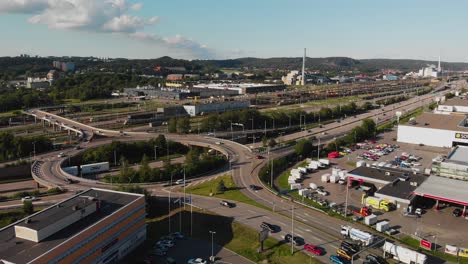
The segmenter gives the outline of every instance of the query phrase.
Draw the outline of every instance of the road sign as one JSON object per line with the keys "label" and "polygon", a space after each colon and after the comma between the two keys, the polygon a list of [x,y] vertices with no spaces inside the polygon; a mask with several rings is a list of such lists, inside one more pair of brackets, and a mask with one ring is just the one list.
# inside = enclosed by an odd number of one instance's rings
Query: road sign
{"label": "road sign", "polygon": [[262,242],[266,240],[268,238],[269,232],[267,229],[262,229],[259,233],[259,238],[260,242]]}
{"label": "road sign", "polygon": [[421,241],[420,239],[420,247],[421,247],[431,250],[432,248],[432,242],[422,239]]}

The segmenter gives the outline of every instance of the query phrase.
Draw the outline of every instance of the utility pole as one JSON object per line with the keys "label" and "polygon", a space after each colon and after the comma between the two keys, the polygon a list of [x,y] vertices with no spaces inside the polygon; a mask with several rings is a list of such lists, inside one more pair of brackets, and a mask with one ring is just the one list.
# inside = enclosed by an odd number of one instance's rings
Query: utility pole
{"label": "utility pole", "polygon": [[171,196],[172,184],[172,180],[173,174],[171,173],[170,183],[169,196],[168,204],[169,206],[169,219],[168,224],[169,222],[169,232],[168,232],[170,235],[171,231]]}
{"label": "utility pole", "polygon": [[157,147],[155,144],[154,149],[154,159],[156,162],[157,158]]}
{"label": "utility pole", "polygon": [[193,202],[192,193],[190,193],[190,206],[191,204],[190,211],[190,223],[191,221],[190,228],[190,235],[192,238],[193,234]]}
{"label": "utility pole", "polygon": [[179,195],[179,232],[182,233],[182,207],[181,202],[181,198]]}
{"label": "utility pole", "polygon": [[292,216],[291,220],[292,224],[292,231],[291,248],[291,255],[295,254],[294,253],[294,202],[292,199]]}
{"label": "utility pole", "polygon": [[184,211],[186,207],[185,208],[186,200],[186,179],[185,166],[184,169],[183,176],[184,192]]}
{"label": "utility pole", "polygon": [[117,166],[116,154],[116,150],[114,148],[114,166]]}
{"label": "utility pole", "polygon": [[209,231],[209,234],[210,232],[212,238],[211,249],[211,255],[210,260],[213,261],[214,259],[214,234],[216,234],[216,232],[214,231]]}

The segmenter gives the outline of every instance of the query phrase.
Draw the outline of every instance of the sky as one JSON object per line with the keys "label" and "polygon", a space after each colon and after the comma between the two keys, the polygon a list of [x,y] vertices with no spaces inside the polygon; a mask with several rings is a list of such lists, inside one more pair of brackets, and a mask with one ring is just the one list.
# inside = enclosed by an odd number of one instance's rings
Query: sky
{"label": "sky", "polygon": [[0,0],[0,31],[2,35],[0,42],[0,56],[15,56],[23,53],[44,56],[83,56],[137,58],[155,58],[163,56],[185,59],[220,59],[246,57],[300,57],[306,47],[308,57],[346,56],[357,59],[376,58],[436,60],[440,54],[442,61],[468,62],[468,14],[468,1],[448,0],[395,0],[391,1],[373,0],[203,0]]}

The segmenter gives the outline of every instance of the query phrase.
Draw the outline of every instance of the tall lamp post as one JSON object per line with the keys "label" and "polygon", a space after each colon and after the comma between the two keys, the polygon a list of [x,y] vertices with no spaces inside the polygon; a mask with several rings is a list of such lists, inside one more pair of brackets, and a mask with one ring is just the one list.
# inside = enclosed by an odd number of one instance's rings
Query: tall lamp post
{"label": "tall lamp post", "polygon": [[211,253],[210,260],[213,261],[214,261],[214,257],[215,259],[214,254],[214,234],[216,234],[216,232],[214,231],[209,231],[209,232],[211,235]]}

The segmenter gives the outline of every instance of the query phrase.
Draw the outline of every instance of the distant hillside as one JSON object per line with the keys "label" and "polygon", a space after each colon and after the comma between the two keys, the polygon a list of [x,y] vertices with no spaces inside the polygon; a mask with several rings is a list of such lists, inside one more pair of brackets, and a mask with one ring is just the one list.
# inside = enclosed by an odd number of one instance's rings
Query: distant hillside
{"label": "distant hillside", "polygon": [[[328,57],[324,58],[307,58],[306,62],[306,66],[308,69],[319,70],[332,70],[336,71],[345,70],[372,71],[377,71],[381,69],[390,68],[406,71],[416,70],[426,66],[428,64],[437,64],[437,61],[412,60],[406,59],[366,59],[360,60],[344,57]],[[218,60],[192,61],[204,65],[210,64],[222,68],[238,68],[247,67],[252,68],[297,69],[301,69],[302,65],[302,57],[296,57],[294,58],[270,58],[266,59],[254,58],[243,58],[227,60]],[[455,70],[468,70],[468,63],[451,63],[442,62],[442,67],[446,69]]]}

